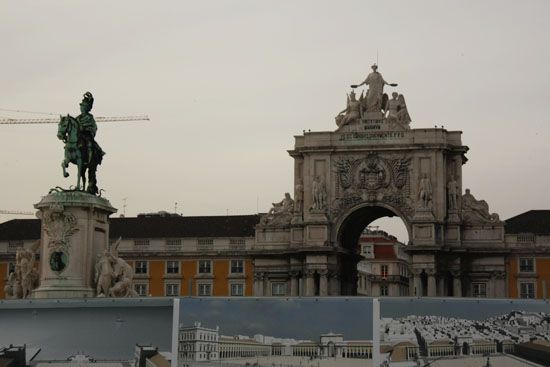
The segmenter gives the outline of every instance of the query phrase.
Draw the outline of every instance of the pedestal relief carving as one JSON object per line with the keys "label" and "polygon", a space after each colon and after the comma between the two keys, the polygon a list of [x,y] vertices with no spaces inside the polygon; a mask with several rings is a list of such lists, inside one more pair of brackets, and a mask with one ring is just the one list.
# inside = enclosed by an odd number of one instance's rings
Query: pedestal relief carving
{"label": "pedestal relief carving", "polygon": [[47,247],[50,253],[42,255],[48,257],[51,270],[57,273],[62,273],[66,268],[70,259],[71,241],[71,237],[78,231],[76,218],[72,213],[65,211],[63,205],[59,204],[53,204],[46,210],[40,213],[41,218],[43,223],[43,227],[48,236]]}

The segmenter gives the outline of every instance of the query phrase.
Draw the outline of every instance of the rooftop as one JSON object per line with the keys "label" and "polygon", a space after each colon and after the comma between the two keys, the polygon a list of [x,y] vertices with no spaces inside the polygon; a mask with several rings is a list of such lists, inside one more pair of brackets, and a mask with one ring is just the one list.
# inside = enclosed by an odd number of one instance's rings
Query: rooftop
{"label": "rooftop", "polygon": [[[136,217],[128,217],[110,218],[110,238],[173,238],[196,237],[254,237],[255,226],[259,221],[259,215],[210,216],[148,216],[143,215]],[[0,224],[0,241],[31,240],[40,238],[40,221],[36,219],[15,219]]]}
{"label": "rooftop", "polygon": [[505,232],[508,234],[531,233],[536,234],[550,234],[550,210],[530,210],[528,211],[505,220]]}

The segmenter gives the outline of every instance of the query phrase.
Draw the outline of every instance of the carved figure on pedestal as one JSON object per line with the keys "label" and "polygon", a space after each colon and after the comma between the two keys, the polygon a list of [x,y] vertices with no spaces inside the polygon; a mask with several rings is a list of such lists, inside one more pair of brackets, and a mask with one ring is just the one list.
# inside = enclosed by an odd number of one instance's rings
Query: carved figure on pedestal
{"label": "carved figure on pedestal", "polygon": [[5,286],[4,287],[5,296],[8,300],[9,299],[21,298],[21,286],[16,276],[16,271],[12,271],[9,275],[8,279]]}
{"label": "carved figure on pedestal", "polygon": [[273,207],[270,210],[268,214],[273,215],[281,214],[290,213],[293,208],[294,204],[294,202],[291,197],[289,193],[285,193],[285,196],[283,200],[282,200],[278,203],[272,203]]}
{"label": "carved figure on pedestal", "polygon": [[292,218],[292,213],[294,209],[294,201],[291,197],[289,193],[285,193],[284,199],[277,203],[272,203],[273,207],[269,211],[268,213],[261,218],[261,223],[265,225],[267,224],[280,225],[289,224]]}
{"label": "carved figure on pedestal", "polygon": [[[31,295],[32,290],[36,288],[38,280],[38,274],[34,266],[34,255],[33,251],[27,249],[19,248],[16,255],[16,261],[19,266],[20,276],[20,281],[22,293],[22,298],[27,298]],[[18,256],[20,260],[17,260]]]}
{"label": "carved figure on pedestal", "polygon": [[489,208],[487,202],[483,200],[476,200],[474,196],[470,193],[470,189],[466,189],[465,193],[462,197],[462,215],[465,222],[473,223],[480,222],[488,222],[492,223],[500,221],[498,214],[489,212]]}
{"label": "carved figure on pedestal", "polygon": [[387,115],[386,118],[389,123],[396,124],[400,127],[405,129],[409,129],[409,124],[411,119],[408,113],[404,97],[402,94],[398,94],[397,92],[392,92],[392,99],[389,99],[384,107],[384,110]]}
{"label": "carved figure on pedestal", "polygon": [[116,257],[116,260],[114,268],[114,272],[116,281],[109,291],[109,296],[114,297],[137,297],[138,295],[133,288],[133,277],[134,273],[132,268],[126,261],[119,257]]}
{"label": "carved figure on pedestal", "polygon": [[448,209],[451,210],[458,210],[459,207],[458,204],[459,189],[457,181],[455,179],[454,175],[451,175],[451,178],[447,184]]}
{"label": "carved figure on pedestal", "polygon": [[37,244],[33,245],[32,250],[21,247],[17,248],[16,253],[15,271],[10,273],[6,284],[4,290],[7,298],[28,298],[33,290],[38,286],[38,280],[39,276],[38,273],[34,267],[35,261],[34,252],[41,242],[37,240]]}
{"label": "carved figure on pedestal", "polygon": [[133,287],[133,269],[127,262],[118,256],[118,247],[121,241],[120,237],[110,250],[105,250],[96,263],[96,282],[97,286],[96,291],[97,297],[134,297],[138,296]]}
{"label": "carved figure on pedestal", "polygon": [[366,105],[365,107],[367,112],[380,112],[384,104],[383,101],[384,92],[383,94],[384,85],[388,85],[394,87],[398,85],[395,83],[387,83],[379,72],[377,71],[378,67],[376,64],[371,65],[372,71],[363,82],[357,85],[351,85],[352,88],[356,88],[362,85],[368,85],[369,88],[367,92],[366,99]]}
{"label": "carved figure on pedestal", "polygon": [[114,258],[108,250],[105,250],[99,257],[96,263],[96,269],[95,278],[97,286],[96,289],[96,293],[97,297],[105,297],[109,296],[109,290],[112,284],[114,276],[113,266]]}
{"label": "carved figure on pedestal", "polygon": [[303,187],[303,183],[301,179],[299,179],[295,187],[295,197],[294,212],[297,213],[301,213],[303,209],[303,193],[304,189]]}
{"label": "carved figure on pedestal", "polygon": [[424,174],[419,184],[418,198],[419,202],[419,207],[423,209],[431,209],[432,201],[432,187],[430,179],[427,176],[427,174]]}
{"label": "carved figure on pedestal", "polygon": [[312,191],[313,203],[310,210],[315,211],[324,211],[326,208],[326,186],[324,180],[322,180],[320,176],[316,176],[312,184]]}
{"label": "carved figure on pedestal", "polygon": [[338,114],[335,118],[336,123],[338,127],[337,131],[338,130],[347,124],[357,121],[362,117],[362,111],[361,106],[363,99],[363,93],[358,101],[356,100],[356,96],[354,91],[352,90],[350,94],[348,95],[346,108]]}

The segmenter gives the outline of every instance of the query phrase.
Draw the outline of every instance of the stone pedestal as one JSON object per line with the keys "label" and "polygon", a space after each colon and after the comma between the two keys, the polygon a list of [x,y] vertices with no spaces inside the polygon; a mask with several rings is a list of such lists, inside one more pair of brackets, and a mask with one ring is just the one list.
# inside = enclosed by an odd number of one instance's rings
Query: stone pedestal
{"label": "stone pedestal", "polygon": [[41,242],[40,285],[33,293],[33,298],[78,298],[95,296],[95,263],[97,258],[109,245],[109,226],[108,217],[116,211],[106,199],[83,192],[77,191],[62,191],[50,193],[34,206],[39,210],[38,216],[41,220]]}

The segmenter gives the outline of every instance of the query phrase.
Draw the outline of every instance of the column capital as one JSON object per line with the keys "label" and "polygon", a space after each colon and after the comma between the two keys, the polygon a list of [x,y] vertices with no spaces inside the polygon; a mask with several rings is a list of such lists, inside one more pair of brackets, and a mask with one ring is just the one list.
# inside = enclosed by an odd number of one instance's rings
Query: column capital
{"label": "column capital", "polygon": [[427,268],[429,269],[425,269],[426,274],[429,276],[435,276],[436,272],[436,269],[434,268]]}
{"label": "column capital", "polygon": [[456,270],[456,269],[454,270],[450,270],[451,275],[456,278],[458,278],[462,275],[462,271],[460,270]]}
{"label": "column capital", "polygon": [[320,276],[324,276],[326,277],[329,273],[330,272],[326,269],[319,269],[321,270],[317,270],[317,272]]}
{"label": "column capital", "polygon": [[292,270],[288,272],[288,274],[291,278],[295,278],[299,277],[300,273],[300,271],[298,270]]}
{"label": "column capital", "polygon": [[316,270],[314,269],[306,269],[305,271],[305,275],[308,277],[314,276],[316,272]]}

